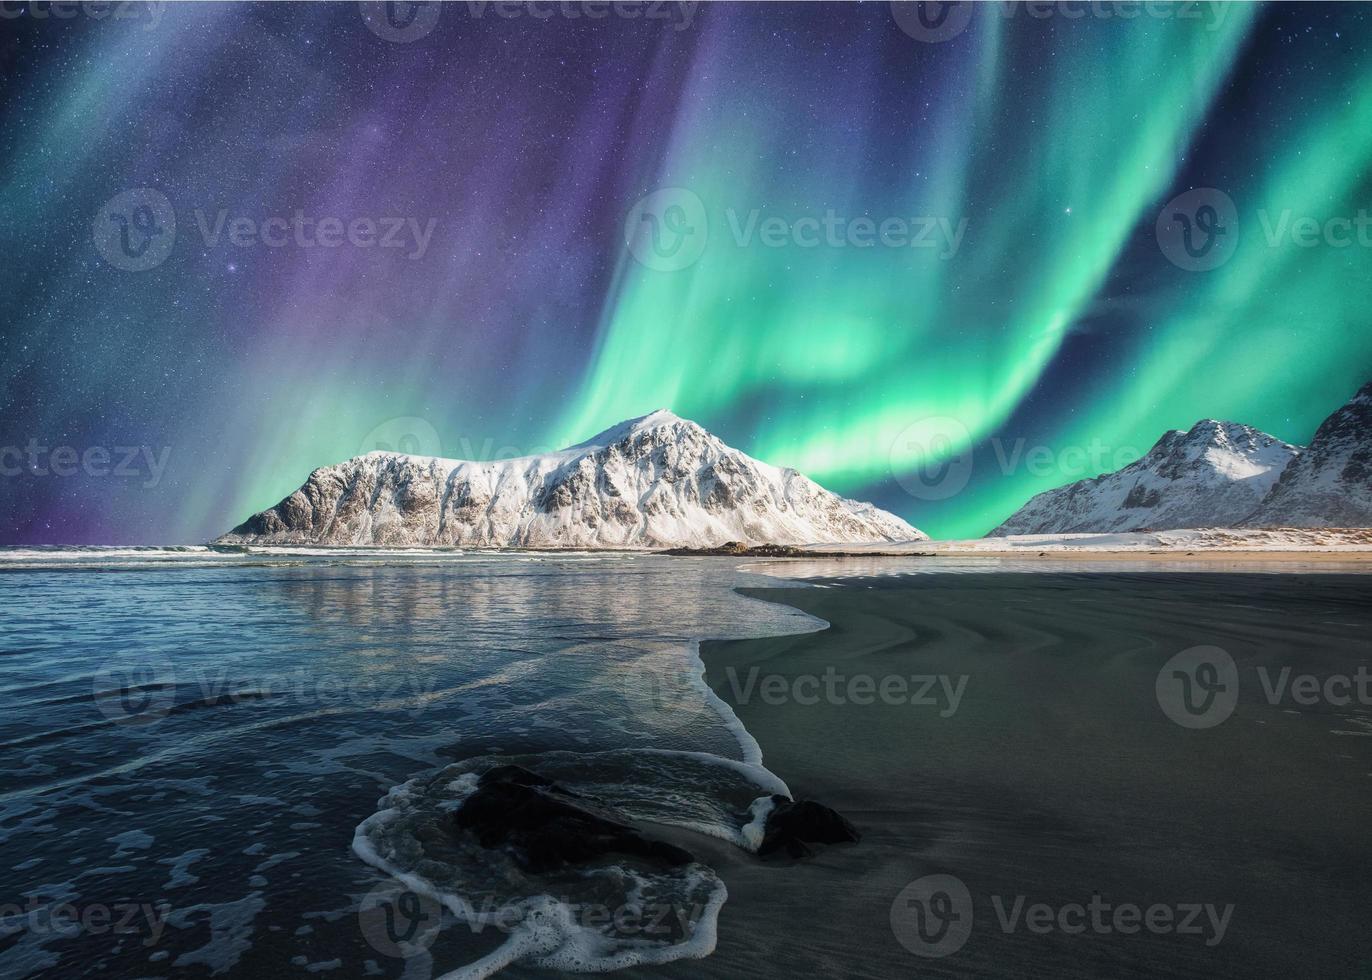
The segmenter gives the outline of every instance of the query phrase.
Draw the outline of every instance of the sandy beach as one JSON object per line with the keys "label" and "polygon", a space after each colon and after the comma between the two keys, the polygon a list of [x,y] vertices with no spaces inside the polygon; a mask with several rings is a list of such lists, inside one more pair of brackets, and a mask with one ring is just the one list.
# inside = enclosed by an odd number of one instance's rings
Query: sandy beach
{"label": "sandy beach", "polygon": [[[1327,682],[1368,671],[1372,578],[1342,575],[1041,573],[834,579],[824,588],[759,589],[746,594],[801,608],[833,625],[811,635],[704,645],[707,679],[761,743],[768,767],[787,781],[796,796],[817,799],[849,815],[865,833],[861,844],[828,848],[806,861],[763,863],[731,848],[690,841],[723,876],[730,891],[714,956],[651,970],[655,976],[917,975],[958,977],[1359,976],[1372,962],[1369,820],[1372,816],[1372,708]],[[1156,687],[1160,670],[1181,650],[1220,646],[1236,663],[1239,693],[1231,715],[1207,728],[1183,728],[1162,712]],[[937,957],[920,948],[909,901],[895,902],[910,883],[933,874],[951,875],[968,889],[971,927],[957,949]],[[879,696],[860,680],[939,677],[926,703]],[[1311,704],[1280,683],[1304,676],[1326,685]]]}
{"label": "sandy beach", "polygon": [[[1173,561],[1216,563],[1293,563],[1324,567],[1333,562],[1346,562],[1356,566],[1372,560],[1372,530],[1364,528],[1197,528],[1153,531],[1005,535],[965,539],[912,541],[893,545],[857,545],[843,549],[847,554],[871,557],[914,556],[929,558],[1078,559],[1085,561],[1115,561],[1134,559],[1150,562]],[[817,555],[831,553],[836,549],[813,544],[805,549]]]}

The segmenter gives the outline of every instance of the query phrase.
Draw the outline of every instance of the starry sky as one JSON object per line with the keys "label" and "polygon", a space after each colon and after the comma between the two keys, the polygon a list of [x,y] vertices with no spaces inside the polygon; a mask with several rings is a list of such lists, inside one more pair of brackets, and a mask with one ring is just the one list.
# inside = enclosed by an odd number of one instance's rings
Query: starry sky
{"label": "starry sky", "polygon": [[798,468],[832,490],[876,502],[938,537],[982,535],[1034,493],[1132,461],[1165,432],[1210,416],[1242,421],[1299,444],[1372,373],[1372,11],[1360,4],[1166,6],[1064,4],[919,10],[882,3],[670,4],[612,10],[602,5],[141,4],[58,18],[44,5],[6,4],[0,23],[0,245],[0,543],[201,543],[287,495],[314,469],[380,447],[479,460],[537,452],[579,441],[620,420],[667,406],[757,458]]}

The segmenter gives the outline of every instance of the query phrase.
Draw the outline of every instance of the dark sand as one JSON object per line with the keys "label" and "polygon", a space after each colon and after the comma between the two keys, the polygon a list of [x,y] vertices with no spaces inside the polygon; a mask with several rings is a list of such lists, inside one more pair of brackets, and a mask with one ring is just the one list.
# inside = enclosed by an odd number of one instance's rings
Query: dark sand
{"label": "dark sand", "polygon": [[[843,581],[831,589],[753,589],[747,594],[799,607],[833,624],[820,634],[704,645],[708,680],[761,743],[767,765],[799,796],[815,798],[848,814],[866,834],[860,845],[829,848],[809,861],[765,863],[694,836],[689,843],[720,871],[730,890],[714,956],[627,973],[647,977],[951,976],[1022,977],[1372,977],[1372,708],[1268,704],[1254,670],[1259,666],[1318,675],[1353,674],[1372,658],[1372,577],[1350,575],[1070,574],[931,575]],[[991,900],[1088,904],[1097,893],[1108,903],[1235,906],[1221,942],[1202,914],[1203,935],[1035,932],[1002,930]],[[970,675],[957,712],[909,704],[769,703],[737,693],[752,667],[790,679],[805,675]],[[1170,722],[1156,703],[1155,677],[1172,655],[1200,643],[1223,646],[1239,664],[1240,697],[1234,714],[1216,727],[1193,731]],[[975,916],[965,946],[944,958],[918,958],[897,942],[890,921],[892,902],[907,883],[934,872],[955,875],[969,890]]]}

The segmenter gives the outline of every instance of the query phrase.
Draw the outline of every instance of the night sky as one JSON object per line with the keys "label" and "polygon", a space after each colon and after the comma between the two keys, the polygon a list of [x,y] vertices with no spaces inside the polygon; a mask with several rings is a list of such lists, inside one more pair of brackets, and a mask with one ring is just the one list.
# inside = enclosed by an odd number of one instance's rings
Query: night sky
{"label": "night sky", "polygon": [[1361,4],[1166,6],[1068,4],[952,10],[933,39],[910,10],[879,3],[664,5],[622,17],[604,5],[448,4],[438,11],[365,4],[131,4],[59,19],[44,5],[5,3],[0,11],[0,246],[0,543],[200,543],[291,492],[313,468],[383,447],[465,458],[526,454],[579,441],[619,420],[668,406],[740,449],[892,510],[937,537],[984,534],[1035,492],[1132,461],[1164,432],[1210,416],[1242,421],[1298,443],[1372,375],[1372,10]]}

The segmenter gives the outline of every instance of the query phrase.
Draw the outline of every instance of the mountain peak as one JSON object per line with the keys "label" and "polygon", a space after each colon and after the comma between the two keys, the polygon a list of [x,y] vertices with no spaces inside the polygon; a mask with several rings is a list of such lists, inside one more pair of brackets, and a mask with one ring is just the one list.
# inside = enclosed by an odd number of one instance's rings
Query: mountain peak
{"label": "mountain peak", "polygon": [[1200,436],[1213,437],[1237,424],[1211,418],[1206,418],[1197,421],[1186,434],[1190,436]]}
{"label": "mountain peak", "polygon": [[793,471],[774,468],[731,448],[693,422],[661,409],[610,427],[584,443],[553,453],[485,462],[409,457],[402,454],[373,453],[315,471],[299,490],[219,539],[221,543],[422,546],[627,548],[712,547],[733,541],[747,544],[872,543],[921,539],[926,536],[894,515],[867,504],[841,498]]}
{"label": "mountain peak", "polygon": [[1145,456],[1118,471],[1079,481],[1036,495],[991,535],[1046,533],[1135,531],[1206,526],[1229,526],[1255,509],[1300,450],[1250,426],[1218,419],[1201,419],[1187,431],[1173,430],[1165,433]]}
{"label": "mountain peak", "polygon": [[627,427],[635,431],[643,431],[664,426],[685,422],[692,425],[697,424],[677,415],[667,408],[660,408],[641,416],[629,419],[612,428]]}
{"label": "mountain peak", "polygon": [[1117,471],[1067,485],[1035,496],[991,534],[1137,531],[1203,527],[1364,527],[1372,525],[1372,385],[1370,381],[1320,425],[1309,447],[1301,449],[1245,424],[1203,418],[1184,433],[1174,429],[1164,434],[1145,457]]}
{"label": "mountain peak", "polygon": [[1275,438],[1246,424],[1210,418],[1206,418],[1196,422],[1184,435],[1186,442],[1206,441],[1213,443],[1232,443],[1236,441],[1248,442],[1274,440]]}
{"label": "mountain peak", "polygon": [[628,419],[611,426],[588,439],[569,448],[590,448],[611,445],[629,436],[664,428],[683,426],[692,430],[706,431],[695,422],[682,418],[666,408],[661,408],[644,415]]}
{"label": "mountain peak", "polygon": [[1259,508],[1245,520],[1245,526],[1338,527],[1364,527],[1372,525],[1372,382],[1368,382],[1319,426],[1310,445],[1286,471]]}

